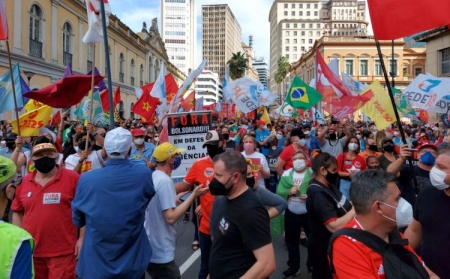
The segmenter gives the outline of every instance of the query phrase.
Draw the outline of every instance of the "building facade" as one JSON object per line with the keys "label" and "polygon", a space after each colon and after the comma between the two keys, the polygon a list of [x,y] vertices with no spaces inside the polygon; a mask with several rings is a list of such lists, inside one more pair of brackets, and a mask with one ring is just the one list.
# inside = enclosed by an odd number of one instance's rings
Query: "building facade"
{"label": "building facade", "polygon": [[258,81],[259,79],[258,71],[253,67],[253,63],[255,58],[253,47],[253,38],[250,34],[249,41],[249,46],[242,42],[241,45],[244,52],[245,57],[247,60],[247,68],[244,76],[249,78],[255,81]]}
{"label": "building facade", "polygon": [[257,70],[259,78],[259,80],[263,85],[267,87],[268,86],[269,72],[268,65],[266,59],[263,57],[259,58],[258,58],[253,61],[253,67]]}
{"label": "building facade", "polygon": [[194,69],[195,56],[197,36],[197,22],[195,0],[161,0],[161,35],[165,44],[169,60],[186,75],[188,75],[190,69]]}
{"label": "building facade", "polygon": [[207,59],[206,69],[219,74],[219,80],[223,80],[225,73],[226,62],[232,57],[232,53],[243,52],[243,48],[241,46],[241,27],[227,4],[222,4],[218,5],[202,5],[202,16],[203,20],[202,25],[202,56]]}
{"label": "building facade", "polygon": [[357,34],[366,34],[367,26],[365,19],[365,1],[349,0],[275,0],[272,5],[269,15],[270,29],[270,70],[269,89],[273,92],[282,93],[279,91],[282,86],[278,86],[274,80],[277,69],[277,62],[281,56],[286,57],[290,63],[297,61],[304,52],[310,50],[313,46],[315,41],[324,35],[335,36],[351,36]]}
{"label": "building facade", "polygon": [[210,105],[217,102],[217,101],[223,99],[222,85],[220,82],[218,74],[208,70],[204,70],[198,77],[195,82],[195,89],[194,89],[196,93],[195,98],[198,99],[202,97],[204,98],[203,103],[205,105]]}
{"label": "building facade", "polygon": [[[421,34],[414,37],[414,40],[418,42],[425,42],[427,47],[426,48],[426,61],[425,65],[427,72],[435,76],[450,77],[450,30],[447,26],[434,29]],[[416,69],[412,69],[414,74]]]}
{"label": "building facade", "polygon": [[[90,44],[83,43],[82,38],[88,29],[86,7],[84,0],[15,0],[6,5],[6,13],[9,17],[9,38],[13,63],[19,63],[22,71],[28,73],[30,88],[34,89],[43,87],[55,82],[62,77],[67,64],[71,63],[74,74],[84,74],[89,72],[95,65],[103,76],[106,72],[104,44],[96,44],[95,48]],[[175,79],[180,83],[187,77],[170,62],[157,26],[157,20],[153,19],[150,28],[144,22],[142,31],[137,34],[112,14],[109,19],[108,38],[111,68],[111,76],[113,87],[120,86],[122,100],[119,109],[124,117],[129,117],[131,113],[131,108],[136,101],[135,88],[154,81],[158,75],[161,60],[166,63],[166,70],[174,75]],[[0,74],[4,74],[9,69],[5,42],[0,42]],[[23,78],[27,81],[27,76],[23,73]]]}

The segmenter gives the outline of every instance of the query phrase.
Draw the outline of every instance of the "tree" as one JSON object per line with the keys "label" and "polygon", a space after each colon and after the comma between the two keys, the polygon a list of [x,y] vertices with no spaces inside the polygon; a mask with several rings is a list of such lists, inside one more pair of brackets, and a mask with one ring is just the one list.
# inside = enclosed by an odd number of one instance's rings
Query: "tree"
{"label": "tree", "polygon": [[231,58],[226,62],[229,67],[230,78],[234,80],[240,78],[244,76],[246,71],[248,68],[248,60],[249,59],[245,58],[245,53],[237,52],[238,53],[233,53]]}
{"label": "tree", "polygon": [[[287,75],[289,74],[290,70],[290,64],[287,58],[283,56],[281,56],[278,61],[277,64],[278,67],[276,72],[275,74],[275,78],[274,78],[277,85],[283,82]],[[284,100],[284,93],[286,90],[285,88],[284,91],[282,86],[281,90],[280,99],[281,104]]]}

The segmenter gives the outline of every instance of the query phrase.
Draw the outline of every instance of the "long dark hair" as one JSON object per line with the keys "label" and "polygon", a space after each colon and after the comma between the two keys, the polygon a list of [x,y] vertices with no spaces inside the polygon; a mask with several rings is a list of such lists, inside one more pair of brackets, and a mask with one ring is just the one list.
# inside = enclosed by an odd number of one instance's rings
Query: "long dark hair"
{"label": "long dark hair", "polygon": [[360,147],[361,148],[359,139],[355,136],[350,136],[352,137],[349,137],[343,149],[344,152],[348,152],[348,146],[350,142],[352,139],[356,139],[358,142],[358,149],[354,151],[357,155],[360,151]]}

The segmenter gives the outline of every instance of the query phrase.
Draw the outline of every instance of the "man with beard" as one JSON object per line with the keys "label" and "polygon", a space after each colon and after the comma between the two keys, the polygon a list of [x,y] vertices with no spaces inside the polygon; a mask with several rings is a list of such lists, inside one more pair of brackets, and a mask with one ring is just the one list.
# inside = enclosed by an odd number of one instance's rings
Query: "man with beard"
{"label": "man with beard", "polygon": [[[177,193],[188,191],[190,189],[194,186],[208,187],[214,176],[214,165],[212,160],[215,156],[224,152],[224,137],[215,130],[210,130],[206,135],[203,147],[204,149],[206,146],[208,156],[201,158],[195,162],[182,182],[178,182],[175,186]],[[201,265],[198,279],[206,279],[209,273],[209,260],[211,247],[212,243],[210,235],[210,230],[209,226],[211,209],[215,198],[209,192],[200,197],[201,216],[199,230],[199,238],[201,253]]]}

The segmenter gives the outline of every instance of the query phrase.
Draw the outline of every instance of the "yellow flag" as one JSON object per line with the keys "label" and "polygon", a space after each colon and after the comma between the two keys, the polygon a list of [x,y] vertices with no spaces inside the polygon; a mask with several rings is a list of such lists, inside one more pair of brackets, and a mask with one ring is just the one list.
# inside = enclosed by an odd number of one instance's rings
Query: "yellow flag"
{"label": "yellow flag", "polygon": [[387,127],[391,124],[396,121],[394,110],[388,94],[383,88],[380,83],[376,80],[361,93],[361,95],[371,90],[373,93],[372,99],[367,102],[361,109],[361,111],[373,120],[378,129],[383,129]]}
{"label": "yellow flag", "polygon": [[269,115],[266,108],[267,107],[263,107],[263,113],[261,117],[261,121],[262,120],[267,124],[271,123]]}
{"label": "yellow flag", "polygon": [[30,99],[24,107],[24,109],[28,112],[30,112],[34,110],[42,107],[46,105],[42,103],[35,100]]}
{"label": "yellow flag", "polygon": [[[29,137],[30,136],[38,136],[39,134],[38,130],[48,124],[51,117],[53,108],[49,106],[44,106],[39,108],[22,115],[19,119],[21,136]],[[17,120],[15,120],[11,122],[14,132],[18,133]]]}

